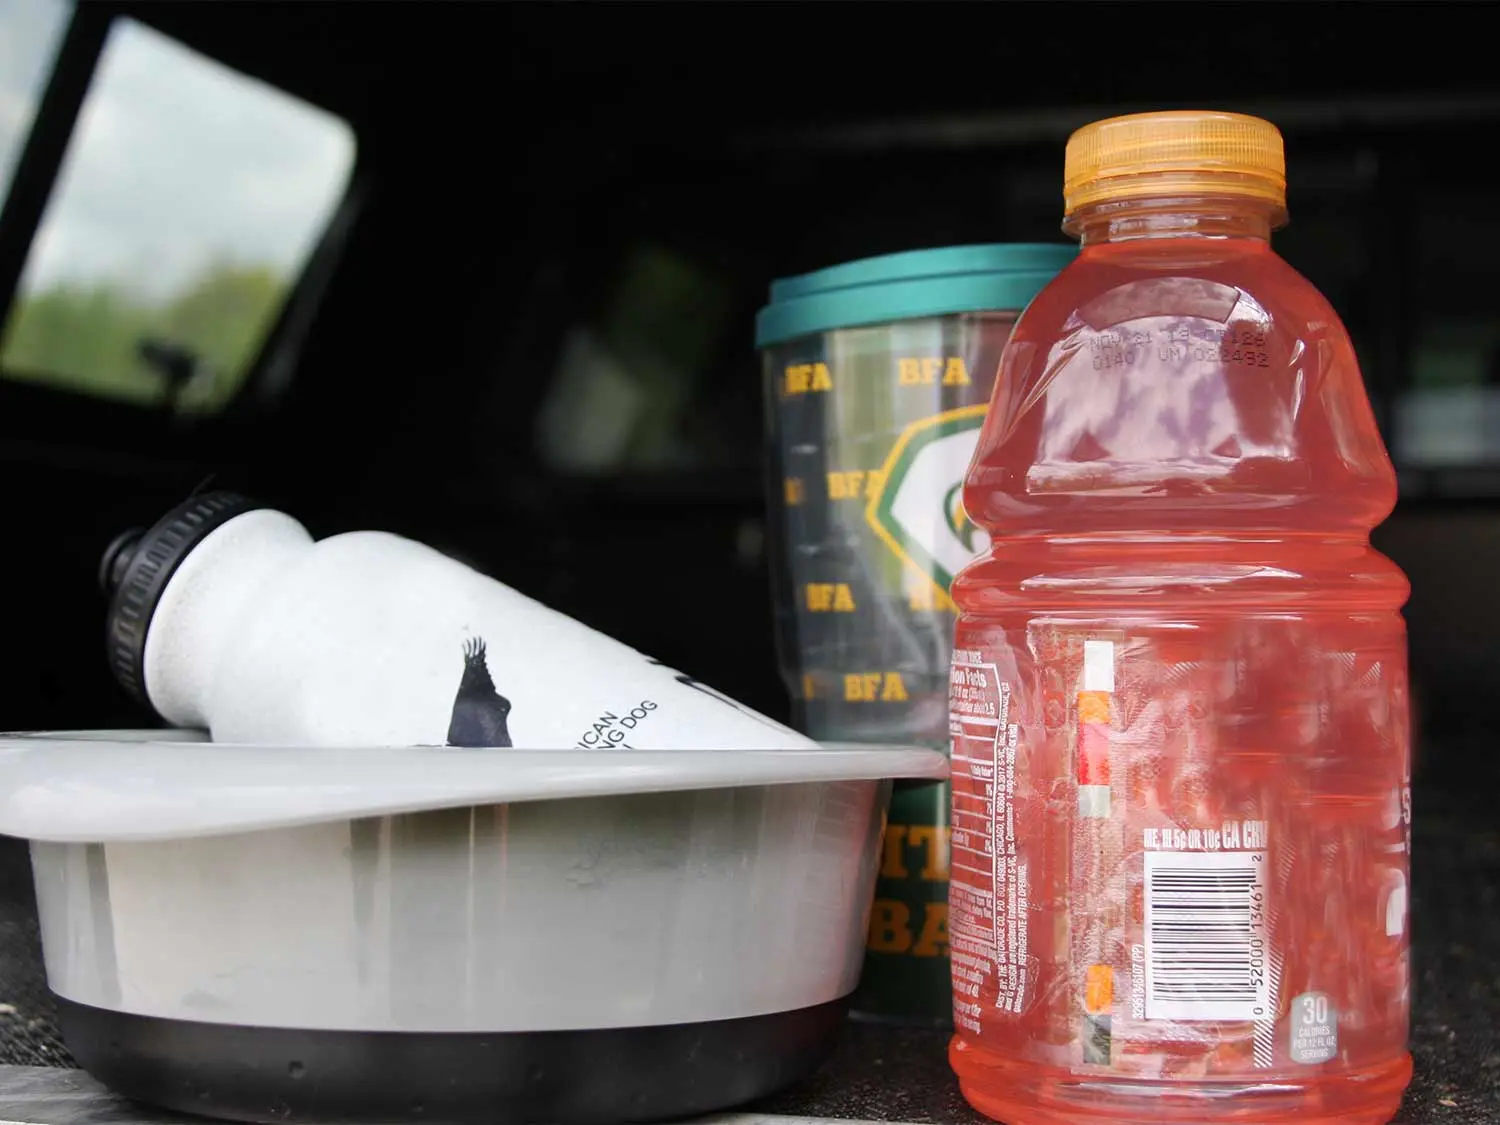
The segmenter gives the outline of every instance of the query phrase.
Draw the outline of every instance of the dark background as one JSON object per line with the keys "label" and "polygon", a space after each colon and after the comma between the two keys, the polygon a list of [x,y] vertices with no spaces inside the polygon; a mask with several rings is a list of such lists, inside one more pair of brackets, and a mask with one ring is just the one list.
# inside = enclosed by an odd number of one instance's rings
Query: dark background
{"label": "dark background", "polygon": [[[281,503],[320,533],[382,526],[453,550],[501,579],[773,713],[787,713],[772,656],[762,535],[761,405],[751,320],[773,278],[875,253],[964,242],[1059,239],[1061,148],[1070,129],[1097,116],[1159,106],[1202,105],[1266,113],[1287,135],[1292,222],[1276,246],[1329,296],[1348,323],[1402,475],[1402,504],[1378,539],[1414,579],[1409,619],[1428,725],[1463,725],[1494,673],[1487,659],[1500,612],[1487,584],[1500,562],[1500,443],[1458,460],[1400,455],[1428,385],[1424,361],[1456,320],[1481,383],[1499,377],[1500,334],[1489,283],[1500,223],[1486,167],[1500,112],[1492,49],[1471,7],[1358,5],[872,5],[796,4],[85,5],[63,50],[51,105],[45,103],[0,227],[0,297],[8,293],[49,190],[98,46],[117,11],[339,115],[353,127],[359,153],[344,215],[297,286],[240,394],[223,413],[196,419],[0,379],[0,438],[13,591],[4,724],[14,730],[148,721],[111,683],[103,662],[93,571],[104,543],[127,523],[149,521],[209,476]],[[649,457],[572,472],[540,436],[539,416],[571,330],[613,324],[639,252],[664,254],[716,297],[714,328],[675,292],[635,292],[630,310],[668,356],[683,336],[683,402]],[[1427,427],[1420,450],[1445,443]]]}
{"label": "dark background", "polygon": [[[1448,835],[1470,892],[1425,897],[1430,910],[1494,908],[1495,834],[1448,799],[1496,776],[1485,703],[1500,681],[1494,638],[1500,630],[1500,428],[1483,424],[1500,372],[1493,264],[1500,242],[1491,148],[1500,133],[1500,69],[1482,5],[1286,4],[694,4],[90,4],[78,9],[0,221],[0,302],[11,296],[110,20],[124,15],[336,114],[352,127],[359,152],[345,207],[293,292],[240,393],[221,414],[195,418],[0,377],[0,509],[8,535],[2,725],[13,730],[143,725],[151,721],[108,678],[94,571],[103,545],[125,525],[150,521],[209,476],[297,513],[318,534],[376,526],[434,543],[532,595],[777,716],[789,711],[774,665],[763,527],[760,383],[751,322],[773,278],[872,254],[954,243],[1058,239],[1063,141],[1074,126],[1113,113],[1179,106],[1246,110],[1271,117],[1286,134],[1292,223],[1275,244],[1345,316],[1402,478],[1401,503],[1376,540],[1411,576],[1412,669],[1422,698],[1418,821]],[[582,327],[623,353],[675,357],[677,405],[633,455],[579,470],[539,423],[570,333]],[[621,337],[619,308],[643,251],[668,258],[715,300],[716,320],[674,288],[626,292],[651,345]],[[1453,1001],[1488,1028],[1498,1007],[1494,973],[1480,995],[1454,978]],[[1469,426],[1463,440],[1428,419],[1457,411]],[[1459,960],[1429,962],[1435,973],[1490,973]],[[1466,1035],[1480,1076],[1490,1040]]]}

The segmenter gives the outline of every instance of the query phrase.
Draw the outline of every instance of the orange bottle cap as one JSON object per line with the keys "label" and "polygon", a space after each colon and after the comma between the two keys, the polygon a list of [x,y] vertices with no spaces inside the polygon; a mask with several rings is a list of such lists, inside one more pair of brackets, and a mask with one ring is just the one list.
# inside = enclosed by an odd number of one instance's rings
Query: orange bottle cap
{"label": "orange bottle cap", "polygon": [[1233,195],[1270,201],[1284,211],[1286,194],[1285,161],[1281,133],[1271,122],[1252,116],[1218,111],[1168,111],[1121,116],[1091,123],[1073,133],[1066,145],[1064,184],[1065,216],[1090,204],[1156,195]]}

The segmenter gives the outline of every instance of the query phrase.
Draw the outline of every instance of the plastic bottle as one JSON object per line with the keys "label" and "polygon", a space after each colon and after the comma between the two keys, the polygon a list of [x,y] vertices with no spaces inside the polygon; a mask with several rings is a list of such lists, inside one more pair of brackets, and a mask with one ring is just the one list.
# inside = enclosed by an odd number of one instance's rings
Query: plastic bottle
{"label": "plastic bottle", "polygon": [[963,496],[968,514],[992,536],[992,548],[954,581],[959,616],[951,681],[954,791],[950,913],[956,1029],[949,1056],[970,1104],[1009,1125],[1213,1121],[1363,1124],[1389,1121],[1409,1080],[1407,889],[1410,809],[1404,575],[1369,546],[1369,533],[1394,507],[1395,482],[1345,329],[1326,300],[1270,248],[1269,233],[1286,220],[1282,138],[1268,121],[1223,113],[1181,112],[1119,117],[1080,129],[1067,144],[1064,229],[1081,238],[1082,252],[1025,310],[1008,344]]}
{"label": "plastic bottle", "polygon": [[112,544],[101,566],[101,581],[112,594],[108,635],[110,666],[125,687],[175,725],[209,730],[215,741],[276,744],[630,749],[742,749],[815,746],[811,740],[419,543],[383,532],[353,532],[317,541],[295,519],[228,492],[197,496],[169,513],[146,533],[127,533]]}

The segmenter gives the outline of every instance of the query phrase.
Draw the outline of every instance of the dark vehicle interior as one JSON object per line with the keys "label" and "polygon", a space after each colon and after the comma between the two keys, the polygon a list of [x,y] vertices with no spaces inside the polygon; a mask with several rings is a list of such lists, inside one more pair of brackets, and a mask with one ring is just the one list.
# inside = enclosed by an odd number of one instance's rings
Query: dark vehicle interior
{"label": "dark vehicle interior", "polygon": [[[1345,317],[1400,478],[1401,502],[1375,540],[1412,578],[1408,618],[1418,718],[1413,1047],[1419,1062],[1409,1121],[1500,1118],[1500,840],[1486,798],[1499,778],[1485,698],[1500,685],[1495,640],[1500,627],[1500,329],[1491,290],[1500,219],[1483,160],[1500,121],[1500,80],[1477,6],[1400,6],[515,4],[167,4],[6,0],[0,35],[0,442],[11,545],[3,726],[14,731],[150,726],[106,669],[96,567],[114,534],[156,517],[205,481],[255,494],[296,515],[316,534],[377,527],[421,540],[776,717],[790,714],[774,656],[765,529],[762,386],[751,323],[773,279],[876,253],[971,242],[1059,240],[1062,142],[1082,122],[1141,109],[1199,105],[1265,115],[1286,135],[1291,221],[1275,245]],[[67,1064],[49,1017],[23,843],[5,841],[0,907],[0,1062]]]}

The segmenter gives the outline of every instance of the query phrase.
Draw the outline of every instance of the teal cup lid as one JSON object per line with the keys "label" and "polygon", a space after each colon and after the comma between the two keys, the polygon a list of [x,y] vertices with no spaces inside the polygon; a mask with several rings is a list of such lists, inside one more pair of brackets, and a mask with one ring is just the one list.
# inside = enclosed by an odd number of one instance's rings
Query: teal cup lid
{"label": "teal cup lid", "polygon": [[967,312],[1021,310],[1078,252],[1071,243],[1016,243],[968,245],[912,251],[867,258],[772,282],[769,304],[760,311],[755,322],[757,348],[841,328]]}

